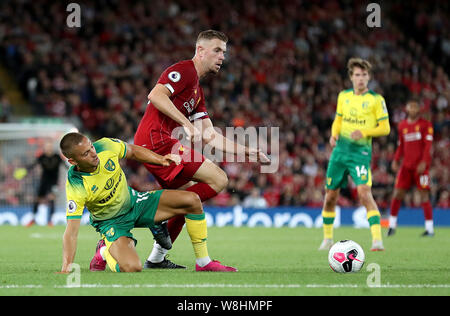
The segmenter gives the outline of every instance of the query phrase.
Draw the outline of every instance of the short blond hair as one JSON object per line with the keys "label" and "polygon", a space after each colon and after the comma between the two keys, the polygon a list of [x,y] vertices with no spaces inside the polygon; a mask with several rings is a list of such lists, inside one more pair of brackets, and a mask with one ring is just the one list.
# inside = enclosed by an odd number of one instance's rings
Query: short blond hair
{"label": "short blond hair", "polygon": [[370,75],[372,68],[372,66],[370,62],[361,58],[359,58],[353,57],[355,58],[350,58],[347,64],[348,75],[351,77],[353,74],[353,69],[356,67],[360,68],[367,71]]}
{"label": "short blond hair", "polygon": [[207,30],[200,32],[197,38],[196,44],[197,43],[202,40],[205,39],[207,40],[216,39],[216,38],[226,43],[228,42],[228,37],[223,33],[219,31],[213,30]]}

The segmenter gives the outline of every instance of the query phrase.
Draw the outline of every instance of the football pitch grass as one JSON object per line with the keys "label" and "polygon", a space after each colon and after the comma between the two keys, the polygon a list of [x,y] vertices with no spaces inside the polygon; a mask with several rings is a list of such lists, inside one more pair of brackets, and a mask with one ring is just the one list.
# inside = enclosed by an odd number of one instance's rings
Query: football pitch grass
{"label": "football pitch grass", "polygon": [[[394,237],[384,238],[386,252],[370,252],[370,233],[368,229],[356,229],[349,227],[335,228],[335,240],[351,239],[359,243],[365,251],[366,257],[365,265],[359,273],[347,274],[337,274],[328,267],[327,252],[321,252],[317,250],[322,238],[322,230],[314,228],[262,228],[209,227],[208,245],[210,257],[240,270],[236,273],[195,272],[193,251],[187,232],[183,230],[170,253],[170,260],[186,266],[187,270],[145,270],[140,273],[113,273],[108,268],[103,272],[89,272],[89,265],[99,236],[91,226],[82,226],[79,233],[77,253],[75,261],[80,267],[80,274],[57,274],[61,267],[63,226],[47,227],[36,226],[29,228],[14,226],[0,226],[0,295],[14,296],[19,295],[92,295],[203,296],[284,296],[323,295],[400,295],[404,296],[419,295],[450,295],[450,228],[437,228],[435,237],[420,237],[423,228],[400,227]],[[153,243],[150,232],[145,229],[134,229],[133,234],[138,239],[137,250],[142,262],[147,258]]]}

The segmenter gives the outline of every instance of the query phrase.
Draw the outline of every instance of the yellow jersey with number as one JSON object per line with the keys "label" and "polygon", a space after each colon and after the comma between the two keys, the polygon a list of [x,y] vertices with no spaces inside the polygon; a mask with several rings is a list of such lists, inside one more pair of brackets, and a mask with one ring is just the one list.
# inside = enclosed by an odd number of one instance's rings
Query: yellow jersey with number
{"label": "yellow jersey with number", "polygon": [[370,90],[362,95],[356,95],[353,89],[348,89],[340,92],[338,96],[336,115],[342,117],[342,122],[338,139],[336,149],[344,151],[352,150],[356,150],[364,154],[366,153],[371,155],[372,141],[372,136],[363,137],[357,141],[352,139],[350,135],[356,130],[362,130],[371,129],[377,126],[378,122],[389,118],[385,100],[381,95]]}
{"label": "yellow jersey with number", "polygon": [[131,198],[125,175],[119,164],[119,159],[126,157],[126,144],[121,140],[109,138],[103,138],[93,143],[99,159],[99,163],[96,170],[91,173],[77,171],[75,166],[71,167],[68,172],[68,178],[66,184],[67,205],[66,214],[68,219],[81,219],[85,206],[90,213],[91,219],[95,221],[109,219],[120,215],[129,211],[131,207]]}

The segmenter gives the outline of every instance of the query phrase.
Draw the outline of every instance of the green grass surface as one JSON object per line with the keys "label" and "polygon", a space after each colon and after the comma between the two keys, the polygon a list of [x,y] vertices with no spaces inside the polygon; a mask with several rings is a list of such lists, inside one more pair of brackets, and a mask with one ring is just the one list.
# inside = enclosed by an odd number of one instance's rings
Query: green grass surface
{"label": "green grass surface", "polygon": [[[370,233],[368,229],[357,229],[342,227],[335,230],[335,241],[348,238],[360,243],[366,254],[366,262],[360,273],[348,274],[336,274],[328,267],[327,253],[317,251],[322,237],[322,229],[292,228],[258,228],[210,227],[208,242],[210,256],[239,269],[238,273],[199,273],[194,271],[194,254],[187,234],[184,229],[170,253],[170,259],[177,263],[188,266],[187,270],[147,270],[140,273],[112,273],[108,269],[104,272],[89,272],[89,263],[94,253],[98,235],[90,225],[81,227],[78,242],[78,249],[75,262],[81,266],[80,287],[68,288],[67,281],[74,281],[74,274],[67,275],[55,274],[61,267],[63,225],[51,228],[35,226],[30,228],[6,226],[0,226],[0,295],[151,295],[174,296],[279,296],[324,295],[450,295],[450,228],[438,228],[434,238],[420,238],[421,228],[400,228],[395,236],[384,239],[386,252],[370,252]],[[132,232],[138,240],[137,250],[142,260],[146,259],[152,246],[150,232],[144,229],[136,229]],[[366,268],[372,263],[379,265],[381,286],[376,288],[368,286],[367,279],[373,280],[373,273]]]}

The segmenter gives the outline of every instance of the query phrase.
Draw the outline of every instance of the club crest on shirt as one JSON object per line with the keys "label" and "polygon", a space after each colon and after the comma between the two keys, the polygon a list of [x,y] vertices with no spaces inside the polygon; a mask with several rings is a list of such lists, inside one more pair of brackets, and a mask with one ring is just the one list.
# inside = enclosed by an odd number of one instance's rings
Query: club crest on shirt
{"label": "club crest on shirt", "polygon": [[181,79],[181,77],[180,73],[176,71],[173,71],[168,74],[168,77],[171,81],[176,83],[177,82]]}
{"label": "club crest on shirt", "polygon": [[109,171],[114,171],[116,167],[114,162],[110,159],[109,158],[107,162],[104,166],[106,170],[107,169]]}

